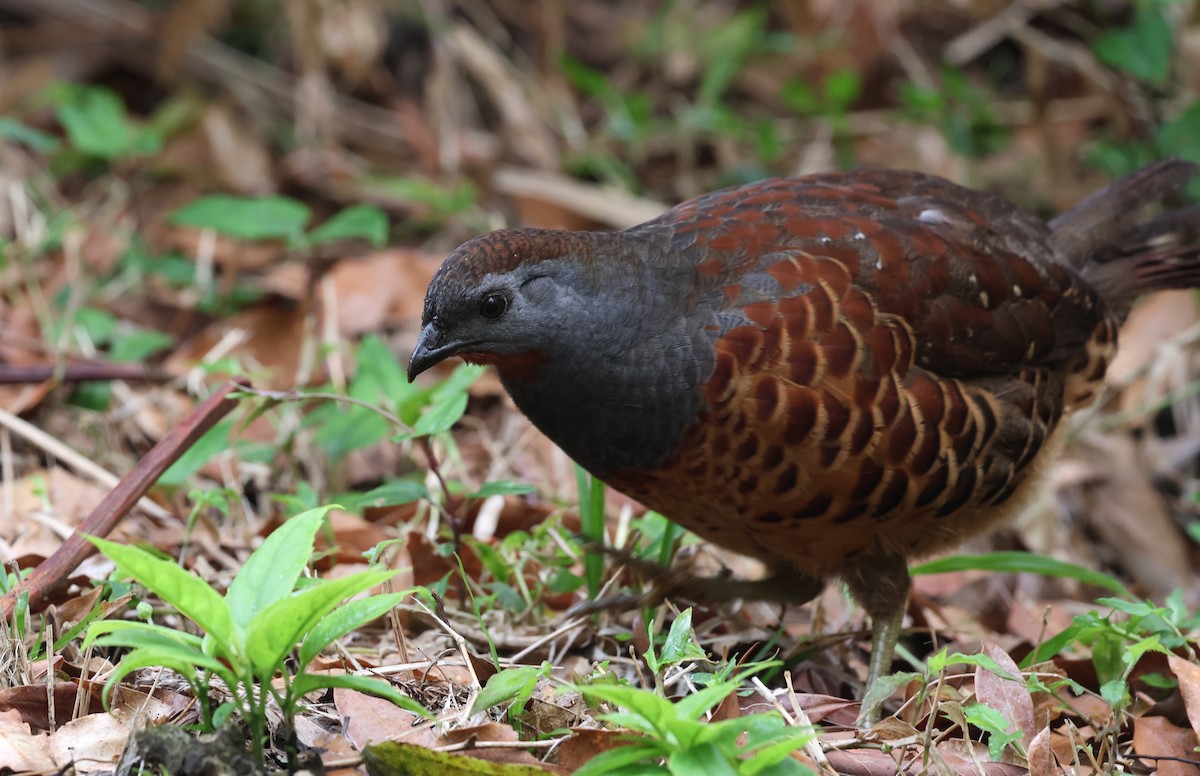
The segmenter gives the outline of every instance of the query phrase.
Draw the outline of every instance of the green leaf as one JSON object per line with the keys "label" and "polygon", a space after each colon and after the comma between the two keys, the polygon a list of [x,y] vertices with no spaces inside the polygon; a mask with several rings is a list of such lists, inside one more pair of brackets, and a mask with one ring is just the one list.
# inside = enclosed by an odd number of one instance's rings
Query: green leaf
{"label": "green leaf", "polygon": [[122,574],[132,577],[194,622],[217,640],[235,646],[241,643],[237,638],[230,610],[225,600],[201,578],[184,570],[171,561],[161,559],[144,550],[89,536],[89,540],[104,554],[115,562]]}
{"label": "green leaf", "polygon": [[697,776],[701,774],[705,776],[737,776],[739,771],[719,749],[711,743],[672,752],[667,761],[668,771],[675,776]]}
{"label": "green leaf", "polygon": [[32,150],[39,153],[48,153],[57,150],[61,145],[57,138],[41,131],[28,126],[15,119],[7,117],[0,117],[0,138],[23,144]]}
{"label": "green leaf", "polygon": [[74,322],[76,329],[81,330],[92,343],[101,344],[109,342],[116,328],[116,319],[112,314],[106,311],[90,307],[83,307],[76,311]]}
{"label": "green leaf", "polygon": [[424,436],[438,434],[450,430],[464,414],[468,403],[468,394],[463,391],[432,405],[417,421],[413,426],[411,436]]}
{"label": "green leaf", "polygon": [[229,420],[217,424],[203,435],[174,462],[159,478],[158,484],[166,486],[178,486],[199,470],[216,454],[230,448],[230,437],[235,421]]}
{"label": "green leaf", "polygon": [[826,102],[826,110],[837,115],[845,113],[861,94],[861,82],[858,74],[855,70],[848,68],[842,68],[829,75],[825,80],[824,87]]}
{"label": "green leaf", "polygon": [[217,659],[206,655],[201,651],[178,643],[167,637],[144,633],[113,633],[99,636],[92,641],[93,646],[111,646],[131,648],[140,651],[143,657],[156,661],[157,665],[172,666],[184,665],[193,670],[202,669],[217,673],[227,672],[226,666]]}
{"label": "green leaf", "polygon": [[1193,162],[1200,162],[1200,101],[1195,101],[1175,118],[1164,124],[1155,132],[1155,143],[1163,154],[1178,156]]}
{"label": "green leaf", "polygon": [[139,330],[126,333],[118,334],[113,337],[110,352],[110,358],[117,362],[139,362],[173,344],[173,338],[162,332],[150,330]]}
{"label": "green leaf", "polygon": [[551,666],[544,662],[542,666],[519,666],[500,670],[489,679],[478,695],[472,709],[472,714],[504,703],[527,700],[535,688],[538,680],[549,675]]}
{"label": "green leaf", "polygon": [[387,243],[388,231],[388,220],[383,211],[373,205],[358,205],[343,209],[309,233],[308,238],[311,243],[318,244],[332,242],[345,239],[358,238],[367,239],[374,247],[382,247]]}
{"label": "green leaf", "polygon": [[253,670],[257,676],[264,679],[273,675],[289,652],[325,617],[343,601],[394,576],[395,571],[365,571],[342,578],[326,581],[276,602],[255,616],[248,629],[246,637],[247,653]]}
{"label": "green leaf", "polygon": [[107,381],[79,383],[73,387],[69,396],[68,400],[71,405],[95,411],[106,411],[110,405],[112,396],[111,382]]}
{"label": "green leaf", "polygon": [[296,696],[301,696],[318,689],[335,688],[349,689],[390,700],[398,706],[426,718],[431,718],[435,716],[415,700],[401,693],[385,680],[348,674],[342,675],[329,675],[304,673],[296,677],[293,686],[293,691]]}
{"label": "green leaf", "polygon": [[989,753],[994,761],[1000,760],[1005,747],[1012,742],[1021,740],[1023,736],[1021,731],[1008,732],[1008,728],[1016,725],[1004,717],[999,711],[982,704],[975,704],[964,708],[964,714],[968,722],[988,733],[988,743]]}
{"label": "green leaf", "polygon": [[104,159],[113,159],[124,155],[134,147],[137,132],[129,121],[124,105],[118,96],[109,89],[94,86],[66,88],[65,97],[57,108],[57,115],[73,147],[86,154]]}
{"label": "green leaf", "polygon": [[907,685],[911,681],[924,679],[921,675],[913,672],[899,672],[892,674],[878,677],[875,682],[868,687],[861,704],[860,714],[866,714],[880,707],[888,698]]}
{"label": "green leaf", "polygon": [[360,511],[364,508],[400,505],[410,503],[428,496],[428,490],[424,483],[406,479],[389,480],[365,493],[344,494],[338,498],[345,503],[348,510],[353,511]]}
{"label": "green leaf", "polygon": [[299,664],[303,670],[333,641],[387,613],[407,597],[410,593],[406,591],[388,594],[382,594],[351,601],[336,609],[323,619],[305,636],[300,652]]}
{"label": "green leaf", "polygon": [[996,661],[984,654],[968,654],[958,653],[948,654],[948,648],[943,648],[935,655],[928,659],[927,666],[929,674],[937,674],[952,665],[969,665],[978,666],[1003,679],[1018,681],[1020,677],[1015,677],[1002,669]]}
{"label": "green leaf", "polygon": [[675,704],[677,715],[684,719],[691,720],[696,720],[703,714],[716,708],[736,687],[734,682],[716,682],[709,686],[685,696]]}
{"label": "green leaf", "polygon": [[1099,59],[1109,66],[1127,73],[1141,80],[1157,86],[1165,85],[1170,72],[1175,36],[1169,23],[1159,7],[1151,3],[1137,3],[1132,25],[1126,28],[1105,32],[1094,41],[1093,49]]}
{"label": "green leaf", "polygon": [[[145,622],[126,620],[104,620],[91,624],[82,647],[85,651],[98,637],[114,635],[125,640],[121,643],[130,646],[147,646],[158,643],[160,638],[168,638],[174,643],[182,647],[200,650],[202,641],[201,637],[185,632]],[[140,634],[149,634],[146,641],[138,641],[144,637]]]}
{"label": "green leaf", "polygon": [[632,768],[637,764],[661,757],[664,753],[656,742],[634,739],[632,743],[605,751],[593,757],[585,764],[574,772],[573,776],[604,776],[610,774],[662,774],[662,768],[648,763],[648,767],[641,769]]}
{"label": "green leaf", "polygon": [[484,484],[481,488],[467,496],[467,498],[485,498],[496,495],[524,495],[537,492],[536,487],[530,484],[510,481],[498,481]]}
{"label": "green leaf", "polygon": [[[106,708],[112,691],[122,679],[138,669],[152,667],[164,667],[176,672],[195,689],[200,688],[195,676],[196,666],[188,659],[177,659],[168,652],[163,652],[150,649],[137,649],[124,655],[104,684],[103,697]],[[238,685],[237,677],[222,664],[219,670],[212,670],[230,687],[235,689]]]}
{"label": "green leaf", "polygon": [[692,641],[692,608],[687,608],[676,617],[671,626],[659,656],[658,662],[664,666],[678,663],[684,660],[707,657]]}
{"label": "green leaf", "polygon": [[1109,590],[1123,596],[1132,597],[1125,585],[1111,576],[1073,564],[1037,554],[1013,551],[1004,551],[974,555],[958,555],[939,559],[916,566],[909,570],[912,575],[940,573],[968,570],[982,570],[1013,573],[1032,573],[1076,580]]}
{"label": "green leaf", "polygon": [[664,730],[678,718],[673,704],[651,692],[627,686],[605,685],[576,685],[575,689],[588,699],[604,701],[617,708],[629,710],[624,714],[606,715],[606,718],[619,719],[625,726],[655,734]]}
{"label": "green leaf", "polygon": [[290,518],[266,538],[247,560],[230,585],[226,598],[236,626],[245,634],[254,617],[276,602],[291,595],[301,574],[311,559],[315,536],[329,510],[340,507],[330,505],[310,510]]}
{"label": "green leaf", "polygon": [[211,229],[217,232],[234,238],[250,240],[269,239],[284,239],[299,243],[302,239],[304,229],[311,217],[311,210],[299,201],[283,196],[245,197],[218,194],[202,197],[175,211],[170,217],[170,222],[177,225]]}

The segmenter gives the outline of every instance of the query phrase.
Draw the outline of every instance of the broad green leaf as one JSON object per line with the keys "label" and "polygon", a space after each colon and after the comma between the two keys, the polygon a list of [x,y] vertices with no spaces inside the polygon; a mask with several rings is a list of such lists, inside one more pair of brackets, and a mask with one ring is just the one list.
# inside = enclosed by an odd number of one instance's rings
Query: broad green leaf
{"label": "broad green leaf", "polygon": [[697,719],[703,714],[717,707],[736,687],[735,682],[717,682],[709,686],[683,697],[675,704],[680,717],[691,720]]}
{"label": "broad green leaf", "polygon": [[354,690],[386,699],[407,710],[427,718],[435,716],[415,700],[403,694],[385,680],[371,677],[346,674],[342,675],[329,675],[304,673],[296,677],[293,683],[293,694],[298,697],[318,689],[337,688]]}
{"label": "broad green leaf", "polygon": [[234,645],[238,644],[229,607],[226,602],[207,582],[181,568],[173,562],[161,559],[143,550],[94,537],[86,537],[103,553],[115,562],[122,574],[132,577],[190,619],[215,638]]}
{"label": "broad green leaf", "polygon": [[159,478],[158,484],[166,486],[177,486],[183,484],[190,476],[198,471],[216,454],[229,449],[231,443],[230,436],[235,424],[232,419],[218,423],[205,433],[172,464]]}
{"label": "broad green leaf", "polygon": [[198,228],[206,228],[231,237],[248,240],[271,239],[285,239],[298,242],[303,236],[303,231],[311,217],[311,210],[301,202],[283,196],[245,197],[218,194],[202,197],[176,210],[169,219],[173,224]]}
{"label": "broad green leaf", "polygon": [[679,750],[671,753],[667,760],[668,771],[676,776],[738,776],[739,771],[717,747],[711,744],[702,745]]}
{"label": "broad green leaf", "polygon": [[263,540],[262,544],[249,557],[230,585],[226,598],[236,626],[244,634],[254,617],[274,603],[291,595],[301,574],[311,559],[315,536],[329,510],[340,507],[330,505],[310,510],[290,518]]}
{"label": "broad green leaf", "polygon": [[[169,666],[187,665],[192,670],[203,669],[216,673],[227,672],[227,667],[220,661],[206,655],[201,651],[183,646],[167,638],[156,639],[149,633],[134,634],[111,634],[98,637],[92,642],[96,646],[113,646],[131,648],[145,657],[156,662],[150,664]],[[132,638],[121,638],[124,635]]]}
{"label": "broad green leaf", "polygon": [[472,713],[480,711],[502,704],[529,697],[532,693],[538,680],[549,675],[550,669],[549,663],[541,666],[519,666],[500,670],[489,679],[477,697],[472,709]]}
{"label": "broad green leaf", "polygon": [[1045,640],[1019,663],[1020,668],[1027,668],[1037,663],[1045,661],[1058,654],[1069,645],[1077,641],[1087,626],[1075,621],[1058,633]]}
{"label": "broad green leaf", "polygon": [[276,602],[255,616],[248,629],[246,637],[247,651],[252,668],[256,675],[265,679],[274,673],[287,655],[317,624],[343,601],[392,577],[396,571],[365,571],[342,578],[326,581]]}
{"label": "broad green leaf", "polygon": [[1111,576],[1073,564],[1036,554],[1012,551],[1004,551],[974,555],[958,555],[939,559],[918,565],[909,570],[914,575],[940,573],[968,570],[982,570],[1013,573],[1031,573],[1077,580],[1109,590],[1123,596],[1132,597],[1125,585]]}
{"label": "broad green leaf", "polygon": [[111,360],[119,362],[139,362],[171,345],[173,341],[172,337],[162,332],[151,330],[140,330],[132,332],[115,334],[112,339],[110,354]]}
{"label": "broad green leaf", "polygon": [[356,205],[342,210],[330,218],[320,226],[312,230],[308,236],[309,241],[315,244],[332,242],[343,239],[358,238],[367,239],[374,247],[381,247],[386,244],[388,235],[388,220],[383,211],[373,205]]}
{"label": "broad green leaf", "polygon": [[878,708],[896,692],[906,686],[910,681],[922,679],[921,675],[913,672],[899,672],[879,677],[867,690],[861,704],[861,714],[865,714]]}
{"label": "broad green leaf", "polygon": [[468,396],[465,391],[432,405],[417,421],[413,426],[412,436],[422,436],[438,434],[450,430],[465,412],[468,402]]}
{"label": "broad green leaf", "polygon": [[[198,686],[195,668],[189,660],[183,659],[176,660],[171,654],[150,649],[138,649],[124,655],[104,684],[103,698],[106,709],[111,692],[122,679],[135,671],[143,668],[158,667],[170,669],[178,674],[193,687]],[[219,668],[211,672],[218,676],[230,689],[239,687],[237,676],[227,667],[221,664]]]}
{"label": "broad green leaf", "polygon": [[385,614],[409,595],[408,591],[388,594],[382,594],[352,601],[336,609],[323,619],[305,636],[300,652],[299,666],[304,670],[317,657],[326,646],[355,629]]}
{"label": "broad green leaf", "polygon": [[676,617],[671,626],[659,656],[659,662],[664,665],[675,664],[687,659],[705,657],[704,653],[692,642],[692,608],[687,608]]}
{"label": "broad green leaf", "polygon": [[635,688],[610,685],[580,685],[575,688],[587,698],[604,700],[621,711],[605,716],[621,725],[649,733],[661,734],[667,730],[679,719],[684,717],[671,702],[651,692]]}
{"label": "broad green leaf", "polygon": [[990,657],[982,653],[974,654],[954,653],[949,655],[947,647],[928,659],[927,666],[929,674],[937,674],[952,665],[966,665],[979,666],[1001,678],[1014,681],[1019,679],[1005,671]]}
{"label": "broad green leaf", "polygon": [[1136,3],[1132,26],[1103,33],[1093,42],[1093,50],[1104,63],[1154,85],[1160,86],[1165,84],[1170,72],[1175,37],[1169,23],[1160,9],[1152,3]]}
{"label": "broad green leaf", "polygon": [[179,646],[201,650],[202,638],[194,634],[146,622],[127,620],[103,620],[92,624],[89,628],[82,646],[84,650],[91,646],[94,640],[102,636],[117,635],[121,638],[131,639],[125,642],[135,646],[133,639],[140,637],[136,634],[144,633],[153,634],[152,638],[156,637],[167,638]]}
{"label": "broad green leaf", "polygon": [[575,771],[573,776],[604,776],[610,774],[619,774],[623,776],[637,776],[655,774],[662,774],[665,770],[654,761],[666,754],[661,745],[655,742],[645,741],[631,735],[631,743],[605,751],[593,757],[584,765]]}
{"label": "broad green leaf", "polygon": [[135,145],[136,131],[129,121],[124,105],[118,96],[110,90],[102,87],[68,87],[67,98],[57,107],[57,115],[72,146],[85,154],[106,159],[118,158],[128,152]]}

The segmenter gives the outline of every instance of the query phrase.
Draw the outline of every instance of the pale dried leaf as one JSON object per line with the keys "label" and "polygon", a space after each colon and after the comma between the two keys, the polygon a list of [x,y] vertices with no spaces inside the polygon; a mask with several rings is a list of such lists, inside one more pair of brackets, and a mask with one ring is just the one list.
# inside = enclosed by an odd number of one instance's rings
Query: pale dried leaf
{"label": "pale dried leaf", "polygon": [[978,701],[1003,715],[1011,723],[1008,732],[1021,732],[1023,744],[1028,748],[1033,738],[1035,727],[1032,698],[1018,666],[1008,654],[993,643],[984,643],[982,652],[996,662],[998,666],[1013,678],[1006,679],[981,666],[977,666],[975,672],[975,690]]}

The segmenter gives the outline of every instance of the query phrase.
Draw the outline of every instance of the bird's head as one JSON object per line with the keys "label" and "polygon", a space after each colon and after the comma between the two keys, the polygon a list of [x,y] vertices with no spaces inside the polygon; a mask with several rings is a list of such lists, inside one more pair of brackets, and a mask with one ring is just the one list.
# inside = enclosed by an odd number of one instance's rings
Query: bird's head
{"label": "bird's head", "polygon": [[590,251],[589,234],[527,229],[511,229],[489,233],[465,243],[446,260],[432,279],[425,298],[421,332],[408,369],[409,380],[451,356],[458,356],[470,362],[495,364],[503,376],[530,379],[581,322],[590,306],[584,298],[595,285],[587,268]]}

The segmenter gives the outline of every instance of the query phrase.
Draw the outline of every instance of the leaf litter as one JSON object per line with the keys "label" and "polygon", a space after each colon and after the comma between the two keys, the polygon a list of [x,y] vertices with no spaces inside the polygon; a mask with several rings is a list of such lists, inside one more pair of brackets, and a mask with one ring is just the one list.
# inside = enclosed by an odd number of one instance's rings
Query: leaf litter
{"label": "leaf litter", "polygon": [[[1154,61],[1121,70],[1122,35],[1154,33],[1140,17],[1090,18],[1084,4],[1020,5],[994,16],[977,3],[800,3],[767,14],[696,0],[651,11],[640,4],[585,2],[527,12],[510,3],[425,5],[419,21],[358,1],[339,9],[287,1],[295,30],[272,37],[241,2],[181,1],[163,18],[138,3],[90,0],[78,11],[0,0],[0,33],[46,32],[5,53],[0,113],[19,121],[0,130],[0,377],[31,366],[47,372],[0,383],[0,549],[8,569],[41,567],[110,489],[74,458],[124,476],[226,376],[289,395],[255,417],[241,409],[202,438],[110,537],[157,548],[223,590],[256,545],[288,513],[361,495],[357,507],[336,513],[319,542],[315,571],[329,579],[364,569],[364,551],[399,573],[394,587],[427,586],[434,594],[340,640],[312,669],[386,676],[438,716],[434,725],[386,701],[342,688],[308,698],[293,734],[334,772],[390,773],[387,757],[440,770],[467,767],[462,758],[568,773],[630,741],[566,683],[627,683],[675,699],[693,696],[723,668],[778,657],[786,662],[707,712],[711,724],[768,712],[818,735],[789,756],[819,773],[1197,772],[1200,685],[1195,661],[1197,392],[1196,295],[1185,292],[1145,299],[1128,322],[1107,401],[1079,418],[1048,492],[1014,525],[968,550],[1022,549],[1109,573],[1163,609],[1110,618],[1096,588],[1067,577],[964,570],[915,577],[905,645],[917,663],[944,654],[939,672],[898,678],[890,716],[866,738],[851,731],[865,668],[863,617],[838,588],[799,610],[761,604],[691,608],[688,641],[703,653],[649,667],[683,605],[581,619],[568,610],[584,597],[585,554],[572,464],[520,416],[490,374],[472,384],[453,430],[420,444],[358,406],[304,396],[306,389],[380,404],[411,427],[429,402],[361,342],[374,335],[391,355],[411,351],[425,287],[441,258],[463,239],[509,223],[568,228],[616,228],[647,219],[668,203],[751,176],[801,173],[845,162],[922,168],[1003,193],[1047,213],[1072,204],[1106,177],[1080,150],[1111,166],[1120,154],[1183,153],[1170,132],[1137,130],[1162,102],[1136,78],[1158,76]],[[111,565],[94,558],[67,570],[22,622],[8,617],[0,699],[0,769],[111,771],[133,728],[195,722],[188,685],[150,668],[129,676],[104,712],[99,689],[119,654],[82,654],[73,628],[88,618],[134,617],[131,594],[100,600]],[[287,197],[300,208],[286,231],[217,233],[177,214],[211,194]],[[607,540],[657,561],[670,532],[626,497],[607,493]],[[321,225],[363,202],[379,209],[392,228],[386,249],[364,238],[321,246]],[[686,539],[674,562],[696,574],[754,576],[756,564]],[[100,90],[53,105],[53,73]],[[145,41],[158,23],[164,37],[158,58],[129,56],[129,37]],[[604,575],[608,593],[642,582],[614,557]],[[97,382],[124,352],[153,371]],[[17,432],[16,415],[75,453],[67,457]],[[1078,30],[1087,23],[1106,29],[1102,71]],[[71,34],[93,36],[95,57],[79,63]],[[1194,46],[1179,45],[1178,81],[1194,70]],[[286,737],[274,716],[273,764],[285,763]],[[1037,647],[1072,628],[1077,638],[1042,656]],[[954,85],[961,76],[990,90],[979,100]],[[270,227],[265,211],[224,231]],[[1195,20],[1180,19],[1178,40],[1194,38]],[[158,609],[155,620],[185,627],[171,610]],[[370,749],[391,740],[410,749]]]}

